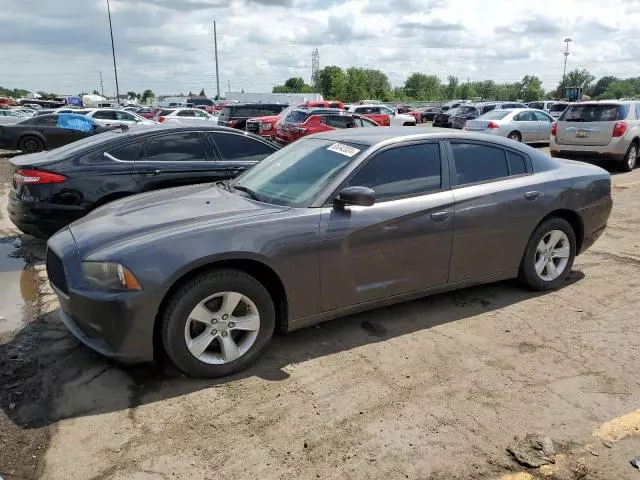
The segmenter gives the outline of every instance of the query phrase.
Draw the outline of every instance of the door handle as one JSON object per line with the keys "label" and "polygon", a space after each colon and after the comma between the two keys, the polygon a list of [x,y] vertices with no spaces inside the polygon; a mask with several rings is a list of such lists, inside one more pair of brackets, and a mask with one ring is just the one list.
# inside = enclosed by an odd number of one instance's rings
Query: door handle
{"label": "door handle", "polygon": [[431,214],[431,219],[435,222],[442,222],[446,220],[450,215],[450,211],[438,211],[440,212],[435,212]]}
{"label": "door handle", "polygon": [[530,192],[526,192],[524,195],[527,200],[533,201],[537,199],[539,197],[540,193],[539,191],[529,191]]}
{"label": "door handle", "polygon": [[149,176],[153,175],[157,175],[161,172],[160,171],[159,169],[146,169],[135,172],[141,175],[149,175]]}

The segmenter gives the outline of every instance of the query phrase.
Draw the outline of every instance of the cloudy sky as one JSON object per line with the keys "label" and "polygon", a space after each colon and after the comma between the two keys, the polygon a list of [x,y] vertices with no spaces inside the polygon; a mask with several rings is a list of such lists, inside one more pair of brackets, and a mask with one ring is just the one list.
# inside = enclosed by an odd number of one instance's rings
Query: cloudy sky
{"label": "cloudy sky", "polygon": [[[412,71],[438,75],[444,80],[449,73],[470,80],[516,81],[526,74],[539,75],[547,89],[554,88],[562,75],[564,36],[573,37],[567,69],[586,68],[596,75],[640,76],[640,0],[191,0],[110,0],[121,91],[152,89],[156,94],[197,93],[202,88],[213,97],[215,93],[215,71],[213,41],[213,20],[217,20],[221,91],[226,93],[229,82],[233,91],[262,92],[294,75],[310,79],[312,50],[319,48],[321,66],[332,65],[376,68],[386,72],[394,86],[401,85]],[[100,89],[100,71],[103,75],[106,95],[115,91],[106,5],[106,0],[0,0],[0,86],[69,94]]]}

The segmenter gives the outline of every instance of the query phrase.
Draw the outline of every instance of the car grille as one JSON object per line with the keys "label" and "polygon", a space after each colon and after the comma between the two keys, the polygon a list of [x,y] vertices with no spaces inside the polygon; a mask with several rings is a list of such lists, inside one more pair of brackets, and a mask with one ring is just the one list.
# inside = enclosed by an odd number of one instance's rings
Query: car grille
{"label": "car grille", "polygon": [[247,131],[252,133],[259,134],[260,132],[260,126],[261,122],[259,121],[247,121],[246,124],[246,129]]}
{"label": "car grille", "polygon": [[47,260],[46,264],[48,277],[51,283],[58,289],[68,295],[68,289],[64,266],[62,261],[50,248],[47,252]]}

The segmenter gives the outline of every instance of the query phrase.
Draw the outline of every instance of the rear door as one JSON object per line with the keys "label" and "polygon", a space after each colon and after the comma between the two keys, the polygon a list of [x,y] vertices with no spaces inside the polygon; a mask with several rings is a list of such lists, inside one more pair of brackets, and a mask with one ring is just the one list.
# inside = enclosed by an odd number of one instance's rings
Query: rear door
{"label": "rear door", "polygon": [[530,158],[515,150],[479,141],[463,140],[451,140],[448,145],[450,160],[450,175],[455,208],[455,225],[451,258],[450,282],[456,282],[489,275],[512,274],[517,271],[528,240],[535,227],[545,212],[544,200],[545,188],[533,172]]}
{"label": "rear door", "polygon": [[214,132],[207,134],[208,139],[214,144],[217,149],[217,153],[215,162],[216,166],[216,176],[222,179],[233,178],[263,159],[270,155],[278,149],[276,146],[259,140],[248,135],[240,133],[222,132]]}
{"label": "rear door", "polygon": [[630,104],[582,103],[570,104],[559,118],[556,139],[557,144],[569,145],[600,146],[607,145],[611,140],[614,126],[616,122],[627,118],[630,108]]}
{"label": "rear door", "polygon": [[553,123],[554,119],[542,111],[535,111],[534,114],[536,118],[540,137],[540,141],[548,142],[550,141],[551,125]]}
{"label": "rear door", "polygon": [[115,110],[96,110],[91,117],[94,121],[96,123],[102,126],[107,126],[118,125],[118,118],[116,114]]}
{"label": "rear door", "polygon": [[356,126],[354,118],[348,115],[326,115],[323,119],[327,126],[338,129],[351,128],[355,128]]}
{"label": "rear door", "polygon": [[201,132],[191,131],[162,134],[147,139],[142,158],[134,163],[132,174],[143,191],[207,182],[219,179],[214,153]]}
{"label": "rear door", "polygon": [[540,133],[538,127],[537,119],[532,111],[524,111],[517,114],[514,119],[522,136],[522,141],[527,143],[540,141]]}

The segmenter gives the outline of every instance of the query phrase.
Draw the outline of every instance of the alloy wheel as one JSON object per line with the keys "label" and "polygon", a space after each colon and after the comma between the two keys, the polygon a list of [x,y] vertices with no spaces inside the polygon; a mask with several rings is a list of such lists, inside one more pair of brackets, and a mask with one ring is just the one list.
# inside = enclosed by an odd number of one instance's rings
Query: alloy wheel
{"label": "alloy wheel", "polygon": [[258,310],[254,302],[247,296],[239,293],[226,291],[214,294],[199,302],[189,315],[185,325],[184,338],[188,349],[192,355],[203,363],[212,364],[224,364],[235,361],[243,355],[252,347],[259,333],[261,322]]}
{"label": "alloy wheel", "polygon": [[633,170],[635,166],[637,161],[638,153],[637,146],[633,143],[630,147],[627,161],[629,170]]}
{"label": "alloy wheel", "polygon": [[540,278],[545,281],[550,282],[558,278],[565,271],[571,255],[571,248],[569,240],[566,234],[560,230],[552,230],[543,237],[538,244],[536,249],[535,266],[535,271]]}

